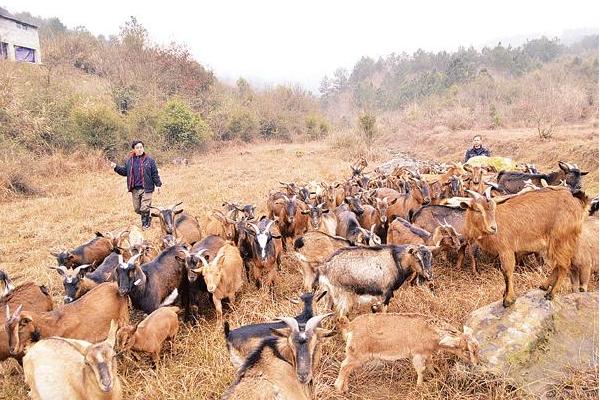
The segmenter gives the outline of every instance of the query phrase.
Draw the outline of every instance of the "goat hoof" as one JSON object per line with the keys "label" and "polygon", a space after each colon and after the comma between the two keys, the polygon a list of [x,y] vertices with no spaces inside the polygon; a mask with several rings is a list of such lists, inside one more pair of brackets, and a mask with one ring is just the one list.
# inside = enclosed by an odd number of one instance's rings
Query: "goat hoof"
{"label": "goat hoof", "polygon": [[546,293],[544,297],[545,299],[550,301],[553,300],[554,296],[551,292],[547,292],[549,293]]}
{"label": "goat hoof", "polygon": [[542,284],[544,285],[540,285],[539,288],[540,289],[544,291],[547,291],[548,290],[550,286],[548,285]]}
{"label": "goat hoof", "polygon": [[507,298],[503,299],[503,306],[506,308],[511,306],[515,303],[515,299],[513,298]]}

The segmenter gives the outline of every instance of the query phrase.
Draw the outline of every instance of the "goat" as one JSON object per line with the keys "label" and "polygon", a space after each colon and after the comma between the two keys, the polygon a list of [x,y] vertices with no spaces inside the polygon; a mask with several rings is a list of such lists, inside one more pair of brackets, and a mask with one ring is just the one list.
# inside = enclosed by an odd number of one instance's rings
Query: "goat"
{"label": "goat", "polygon": [[381,240],[382,245],[387,243],[388,221],[387,212],[388,208],[396,203],[397,198],[394,198],[388,201],[387,196],[382,199],[375,197],[375,207],[364,205],[365,211],[362,216],[358,216],[358,220],[361,226],[366,229],[370,229],[372,226],[376,226],[373,231]]}
{"label": "goat", "polygon": [[287,248],[287,238],[292,239],[296,236],[305,232],[308,227],[308,217],[302,213],[303,208],[294,194],[291,198],[281,193],[275,193],[269,197],[267,204],[269,219],[275,219],[280,232],[284,252]]}
{"label": "goat", "polygon": [[344,237],[354,244],[360,244],[360,243],[372,246],[379,245],[381,244],[381,240],[374,232],[375,225],[372,226],[370,231],[361,227],[355,214],[351,211],[342,211],[336,214],[338,222],[336,230],[336,236]]}
{"label": "goat", "polygon": [[397,216],[404,218],[408,218],[409,213],[415,211],[422,206],[430,203],[431,201],[429,186],[426,181],[418,181],[415,179],[411,179],[411,185],[408,193],[402,194],[392,189],[384,188],[377,189],[375,193],[378,198],[388,197],[390,200],[396,198],[395,204],[387,208],[387,218],[390,220]]}
{"label": "goat", "polygon": [[187,213],[183,213],[183,209],[177,207],[183,203],[179,202],[169,207],[157,207],[151,206],[150,208],[158,211],[152,211],[150,216],[159,218],[163,236],[172,235],[176,240],[180,239],[191,246],[202,238],[201,229],[197,219]]}
{"label": "goat", "polygon": [[587,291],[591,273],[598,273],[598,255],[599,251],[598,244],[598,236],[599,232],[598,223],[598,218],[588,216],[583,222],[581,234],[577,241],[576,249],[571,260],[571,264],[570,275],[573,292],[579,291],[583,292]]}
{"label": "goat", "polygon": [[491,198],[488,190],[484,196],[472,191],[467,191],[470,197],[461,202],[461,207],[466,209],[465,238],[476,241],[483,250],[499,257],[505,281],[505,289],[502,303],[506,308],[515,302],[513,275],[515,264],[515,253],[536,252],[544,254],[552,268],[552,273],[540,288],[547,291],[545,298],[551,300],[563,277],[568,273],[571,260],[574,253],[586,211],[586,201],[585,194],[578,192],[575,197],[568,188],[550,186],[521,194]]}
{"label": "goat", "polygon": [[179,307],[173,306],[170,307],[161,307],[154,311],[136,326],[127,325],[120,328],[117,333],[117,339],[118,347],[123,351],[132,350],[138,352],[142,352],[151,354],[155,367],[159,361],[159,354],[166,339],[173,340],[179,331],[179,321],[178,319]]}
{"label": "goat", "polygon": [[455,268],[460,269],[463,267],[465,256],[469,257],[472,273],[477,274],[477,262],[474,254],[473,241],[467,240],[465,236],[466,228],[466,211],[459,206],[455,207],[451,207],[446,205],[425,205],[414,213],[410,215],[410,221],[413,225],[423,229],[429,232],[433,232],[436,227],[440,225],[440,221],[444,221],[445,224],[451,225],[462,238],[461,243],[461,247],[458,252],[457,260],[455,264]]}
{"label": "goat", "polygon": [[86,243],[79,246],[74,249],[60,252],[51,252],[50,254],[56,258],[59,265],[63,265],[71,269],[84,264],[93,264],[98,265],[110,254],[114,247],[114,242],[112,237],[104,236],[101,232],[96,232],[96,237]]}
{"label": "goat", "polygon": [[413,277],[418,280],[422,277],[429,282],[433,279],[432,268],[432,252],[424,246],[415,246],[411,245],[395,246],[387,245],[375,248],[361,247],[342,248],[336,251],[318,268],[318,284],[329,293],[329,305],[333,305],[339,318],[346,315],[351,311],[356,300],[360,303],[368,303],[379,299],[379,303],[372,306],[372,311],[380,308],[382,302],[384,311],[396,290],[408,279]]}
{"label": "goat", "polygon": [[280,262],[281,250],[283,240],[281,236],[272,234],[270,230],[275,221],[263,218],[256,224],[252,223],[248,223],[245,230],[250,240],[250,246],[252,255],[248,263],[250,266],[249,271],[257,287],[268,286],[271,290],[277,278],[277,266]]}
{"label": "goat", "polygon": [[[484,181],[483,176],[484,169],[480,166],[472,166],[467,164],[463,167],[469,174],[469,178],[468,182],[467,189],[483,194],[485,190],[485,185]],[[463,192],[460,196],[464,196]]]}
{"label": "goat", "polygon": [[223,314],[222,305],[222,299],[228,299],[231,306],[234,303],[236,294],[241,288],[243,281],[243,261],[239,251],[235,245],[231,242],[226,242],[219,250],[215,257],[209,264],[204,257],[199,257],[204,265],[200,268],[192,271],[203,276],[206,283],[207,290],[212,294],[212,298],[218,318],[222,319]]}
{"label": "goat", "polygon": [[156,259],[149,263],[140,266],[138,261],[139,255],[135,255],[126,263],[122,261],[116,271],[115,275],[121,295],[130,297],[133,307],[149,314],[162,305],[168,305],[174,301],[178,294],[188,294],[187,279],[183,279],[187,253],[184,247],[176,245],[162,251]]}
{"label": "goat", "polygon": [[441,251],[459,250],[461,246],[460,236],[452,226],[446,223],[438,225],[431,233],[411,224],[407,221],[398,217],[391,223],[389,228],[390,232],[388,236],[390,239],[389,244],[397,245],[408,244],[432,246],[431,250],[434,256]]}
{"label": "goat", "polygon": [[294,254],[301,264],[303,279],[303,286],[306,291],[311,291],[315,283],[315,278],[317,271],[317,267],[327,259],[332,254],[338,249],[353,246],[352,242],[344,238],[330,235],[317,231],[310,231],[305,234],[297,238],[294,242]]}
{"label": "goat", "polygon": [[413,366],[417,373],[417,385],[421,385],[423,381],[423,374],[433,354],[442,351],[450,352],[473,364],[478,364],[478,356],[479,344],[471,328],[464,326],[463,333],[453,332],[448,330],[435,327],[421,318],[411,317],[392,313],[388,314],[364,314],[357,317],[350,323],[345,316],[340,323],[340,328],[346,342],[346,355],[341,364],[339,373],[334,385],[337,391],[341,393],[348,392],[348,379],[352,371],[368,361],[375,359],[391,361],[408,358],[412,360]]}
{"label": "goat", "polygon": [[589,171],[581,171],[579,167],[575,164],[571,164],[559,161],[559,171],[551,172],[547,174],[533,174],[520,172],[500,171],[497,176],[497,182],[501,190],[505,193],[516,193],[523,189],[525,185],[525,181],[531,179],[532,183],[538,186],[542,186],[542,179],[546,181],[549,186],[560,185],[564,180],[573,193],[581,190],[581,177],[587,175]]}
{"label": "goat", "polygon": [[21,305],[11,315],[7,304],[5,329],[8,334],[9,351],[13,355],[19,354],[33,342],[52,336],[85,340],[92,342],[96,342],[105,338],[109,329],[111,320],[116,320],[120,326],[129,321],[128,299],[120,295],[117,285],[113,283],[103,283],[73,302],[63,305],[52,311],[24,311]]}
{"label": "goat", "polygon": [[[27,282],[15,287],[8,275],[4,271],[0,270],[0,309],[4,309],[7,307],[18,307],[20,304],[24,310],[33,311],[49,311],[53,309],[52,299],[46,286],[39,286],[32,282]],[[21,363],[22,353],[11,355],[8,345],[8,337],[5,329],[0,329],[0,362],[10,357],[14,357]],[[10,316],[7,311],[7,318]]]}
{"label": "goat", "polygon": [[42,340],[34,344],[28,351],[23,360],[24,377],[25,381],[31,389],[30,396],[33,400],[120,400],[122,396],[122,389],[117,371],[116,354],[114,350],[117,324],[111,320],[110,330],[104,341],[94,344],[87,341],[54,337]]}
{"label": "goat", "polygon": [[324,203],[321,203],[315,206],[309,204],[307,205],[308,209],[306,210],[302,210],[301,213],[310,217],[309,221],[308,230],[317,230],[331,235],[335,234],[337,223],[336,217],[331,214],[329,209],[324,207]]}
{"label": "goat", "polygon": [[234,240],[235,235],[235,231],[236,221],[229,217],[219,210],[214,210],[208,215],[209,221],[206,226],[205,231],[206,235],[217,235],[226,240]]}
{"label": "goat", "polygon": [[202,276],[197,274],[194,270],[201,267],[201,258],[210,261],[214,259],[221,248],[226,242],[220,236],[214,235],[210,235],[205,237],[200,241],[195,244],[186,256],[186,273],[188,284],[188,295],[184,302],[184,318],[187,322],[192,315],[190,306],[199,304],[200,296],[208,293],[205,280]]}
{"label": "goat", "polygon": [[[259,323],[246,325],[230,330],[229,324],[226,320],[224,323],[224,332],[227,348],[230,354],[230,358],[233,365],[237,369],[242,365],[244,360],[252,350],[256,348],[260,341],[265,338],[273,335],[272,329],[278,329],[285,328],[286,324],[281,321]],[[298,322],[299,325],[304,325],[308,320],[314,316],[313,301],[314,297],[314,293],[306,293],[300,296],[304,304],[303,311],[298,316],[294,317]],[[317,303],[325,293],[324,291],[316,300]]]}
{"label": "goat", "polygon": [[239,370],[235,381],[221,398],[225,400],[244,399],[273,399],[278,398],[290,400],[308,400],[312,398],[311,382],[313,377],[313,371],[319,359],[319,348],[321,339],[332,335],[332,332],[319,327],[320,322],[332,314],[313,316],[301,327],[294,318],[281,316],[280,320],[286,323],[287,327],[273,330],[274,335],[263,339],[255,350],[248,356]]}

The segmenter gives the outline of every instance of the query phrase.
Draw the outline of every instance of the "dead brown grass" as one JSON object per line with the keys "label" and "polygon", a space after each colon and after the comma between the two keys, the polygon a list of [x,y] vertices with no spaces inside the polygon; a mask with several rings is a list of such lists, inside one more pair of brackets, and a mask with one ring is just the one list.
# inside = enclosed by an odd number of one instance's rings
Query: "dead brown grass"
{"label": "dead brown grass", "polygon": [[[54,262],[48,250],[79,244],[90,238],[95,230],[111,230],[138,221],[132,211],[124,180],[111,171],[92,168],[89,173],[58,174],[46,180],[46,196],[6,202],[0,209],[1,266],[19,283],[29,279],[48,285],[58,304],[61,300],[62,286],[57,274],[46,267]],[[186,210],[200,217],[226,199],[255,203],[264,213],[267,194],[281,180],[333,179],[348,176],[347,153],[343,150],[331,150],[327,145],[311,143],[303,145],[280,145],[268,144],[245,148],[231,148],[197,157],[189,167],[163,166],[161,172],[166,191],[155,197],[154,204],[159,205],[182,201]],[[407,362],[369,364],[352,375],[349,394],[343,397],[334,392],[333,386],[344,352],[342,339],[337,335],[324,343],[322,360],[316,372],[315,399],[393,399],[397,398],[428,399],[516,399],[527,397],[525,393],[506,379],[499,379],[465,367],[454,357],[440,355],[434,359],[433,369],[428,372],[424,386],[416,389],[416,374]],[[166,351],[158,368],[154,371],[148,362],[138,362],[125,358],[119,364],[127,399],[218,399],[235,377],[224,343],[222,329],[210,312],[197,325],[182,327],[171,351]],[[458,271],[445,264],[435,265],[436,285],[434,294],[422,288],[410,287],[400,289],[391,303],[391,311],[423,313],[445,320],[458,327],[472,310],[500,298],[503,286],[501,274],[490,264],[483,264],[480,276],[472,276],[466,271]],[[277,287],[275,302],[267,292],[257,290],[246,283],[234,308],[225,314],[232,326],[268,320],[281,315],[295,315],[299,308],[285,298],[299,294],[302,280],[293,259],[285,256],[281,281]],[[0,399],[27,398],[22,373],[10,373],[17,365],[11,361],[0,365]],[[537,286],[544,274],[540,268],[528,268],[517,271],[515,282],[519,293]],[[157,239],[159,228],[156,221],[149,235],[153,239]],[[382,148],[378,158],[387,159],[390,155]]]}

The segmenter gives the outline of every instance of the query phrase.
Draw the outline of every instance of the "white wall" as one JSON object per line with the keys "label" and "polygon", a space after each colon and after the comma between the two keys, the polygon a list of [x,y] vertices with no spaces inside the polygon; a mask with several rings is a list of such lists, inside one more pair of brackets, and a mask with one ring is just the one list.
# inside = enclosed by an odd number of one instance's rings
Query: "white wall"
{"label": "white wall", "polygon": [[14,46],[20,46],[34,49],[36,52],[35,56],[37,64],[41,62],[41,56],[38,29],[30,26],[26,25],[26,29],[22,29],[16,22],[2,17],[0,15],[0,42],[8,43],[7,50],[9,59],[14,60],[15,58]]}

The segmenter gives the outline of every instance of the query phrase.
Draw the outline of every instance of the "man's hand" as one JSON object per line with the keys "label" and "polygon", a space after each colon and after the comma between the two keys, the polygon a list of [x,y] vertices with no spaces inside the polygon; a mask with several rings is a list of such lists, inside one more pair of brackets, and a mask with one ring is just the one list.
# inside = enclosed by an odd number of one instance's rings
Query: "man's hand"
{"label": "man's hand", "polygon": [[158,187],[156,188],[157,194],[161,194],[161,187]]}
{"label": "man's hand", "polygon": [[112,162],[110,162],[110,165],[113,170],[116,166],[116,163]]}

